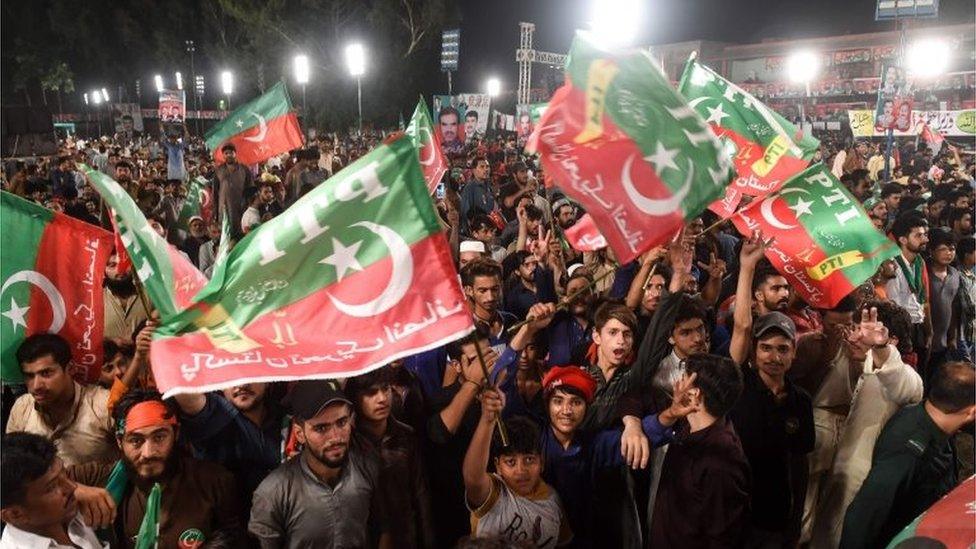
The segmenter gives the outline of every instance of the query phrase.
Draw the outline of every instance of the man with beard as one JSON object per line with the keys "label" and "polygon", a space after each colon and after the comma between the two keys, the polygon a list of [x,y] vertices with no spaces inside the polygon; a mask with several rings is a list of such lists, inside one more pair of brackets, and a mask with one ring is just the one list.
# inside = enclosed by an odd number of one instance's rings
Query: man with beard
{"label": "man with beard", "polygon": [[91,527],[85,524],[79,512],[79,506],[74,494],[77,486],[66,477],[64,465],[58,457],[55,445],[44,437],[27,433],[12,433],[3,438],[0,466],[3,488],[0,498],[0,518],[6,525],[0,540],[0,548],[15,548],[77,547],[83,549],[102,549],[103,545],[97,538]]}
{"label": "man with beard", "polygon": [[231,221],[232,235],[237,241],[243,234],[238,223],[242,216],[244,208],[244,190],[253,185],[253,176],[250,170],[237,161],[236,148],[232,143],[227,143],[221,149],[225,159],[225,163],[217,167],[215,174],[218,185],[218,202],[220,215],[227,215]]}
{"label": "man with beard", "polygon": [[173,397],[180,409],[183,432],[199,457],[219,463],[227,468],[242,485],[242,495],[247,499],[266,476],[283,461],[282,440],[287,437],[288,418],[270,393],[275,386],[258,382],[230,387],[218,392],[203,394],[181,394]]}
{"label": "man with beard", "polygon": [[144,307],[136,292],[132,269],[123,275],[118,272],[118,254],[112,254],[109,259],[106,266],[103,285],[107,291],[103,292],[104,310],[104,338],[109,339],[115,339],[131,342],[133,333],[138,325],[148,319],[149,313]]}
{"label": "man with beard", "polygon": [[[132,390],[119,401],[114,410],[117,443],[122,452],[122,460],[126,481],[111,530],[113,547],[132,548],[146,512],[147,499],[156,483],[161,489],[157,539],[160,547],[180,547],[201,546],[227,548],[239,547],[244,543],[243,514],[242,502],[233,477],[221,465],[195,459],[180,449],[177,443],[179,424],[176,412],[154,391]],[[117,467],[116,463],[93,462],[69,467],[68,478],[85,486],[104,486]]]}
{"label": "man with beard", "polygon": [[131,196],[135,197],[137,193],[138,188],[133,179],[133,167],[129,160],[118,160],[114,167],[114,178]]}
{"label": "man with beard", "polygon": [[441,109],[438,116],[439,128],[442,149],[446,155],[456,155],[460,153],[464,145],[458,134],[459,114],[455,108],[448,106]]}
{"label": "man with beard", "polygon": [[509,183],[499,189],[500,207],[505,218],[511,220],[516,218],[516,208],[522,196],[530,196],[533,204],[545,213],[547,224],[549,220],[549,206],[548,201],[537,193],[538,184],[536,179],[529,176],[528,167],[523,161],[517,161],[512,164],[510,170],[513,176]]}
{"label": "man with beard", "polygon": [[791,289],[785,277],[778,272],[766,258],[759,260],[753,268],[754,277],[751,291],[753,307],[753,313],[758,317],[774,311],[785,313],[789,307]]}
{"label": "man with beard", "polygon": [[928,243],[928,223],[922,215],[912,212],[905,212],[896,219],[891,228],[891,232],[902,253],[894,259],[897,265],[895,277],[887,282],[886,292],[889,299],[907,310],[912,320],[912,344],[918,356],[917,370],[922,374],[923,380],[927,377],[927,362],[928,340],[932,337],[931,320],[928,310],[927,296],[929,291],[929,281],[925,262],[921,255]]}
{"label": "man with beard", "polygon": [[16,354],[28,393],[20,396],[14,403],[6,427],[6,432],[25,431],[43,436],[55,442],[61,459],[68,465],[95,460],[115,460],[119,454],[113,440],[112,422],[107,409],[109,391],[95,384],[82,385],[73,380],[68,370],[71,357],[70,345],[61,336],[54,334],[35,334],[26,338],[17,350]]}
{"label": "man with beard", "polygon": [[202,217],[198,216],[191,216],[188,222],[189,235],[184,239],[178,248],[188,256],[195,266],[199,268],[200,252],[201,247],[210,240],[206,230],[206,226]]}
{"label": "man with beard", "polygon": [[219,221],[212,221],[208,224],[207,233],[210,239],[199,247],[198,266],[201,272],[209,278],[212,274],[222,235],[221,227]]}
{"label": "man with beard", "polygon": [[[743,372],[743,392],[729,415],[741,442],[743,449],[753,472],[751,527],[746,534],[747,546],[760,547],[795,547],[799,539],[804,497],[807,489],[808,468],[807,455],[814,450],[815,434],[811,400],[807,393],[786,378],[786,373],[792,365],[796,350],[796,329],[792,321],[783,313],[775,311],[759,317],[753,327],[750,315],[737,315],[734,331],[751,330],[753,343],[749,363],[741,364]],[[737,308],[749,309],[749,295],[737,294]]]}
{"label": "man with beard", "polygon": [[384,485],[378,460],[349,445],[354,424],[353,406],[333,380],[299,381],[285,400],[293,415],[296,438],[304,446],[301,454],[286,462],[266,477],[254,494],[248,529],[259,541],[262,548],[368,547],[378,543],[380,547],[390,547],[391,540],[386,528]]}
{"label": "man with beard", "polygon": [[505,290],[505,310],[513,314],[518,318],[525,318],[529,309],[533,304],[543,302],[553,302],[557,300],[556,292],[553,279],[553,270],[551,266],[541,264],[540,257],[536,254],[522,250],[507,258],[505,263],[512,271]]}

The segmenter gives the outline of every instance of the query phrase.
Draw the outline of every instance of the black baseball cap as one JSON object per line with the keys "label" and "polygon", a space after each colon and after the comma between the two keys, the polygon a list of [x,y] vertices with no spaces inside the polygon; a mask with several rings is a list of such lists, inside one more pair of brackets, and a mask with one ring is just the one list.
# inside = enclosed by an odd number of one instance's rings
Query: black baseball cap
{"label": "black baseball cap", "polygon": [[342,402],[352,406],[352,402],[347,398],[336,380],[310,380],[298,382],[281,402],[290,411],[293,416],[303,421],[313,418],[326,407],[336,402]]}
{"label": "black baseball cap", "polygon": [[794,322],[786,315],[778,311],[774,311],[766,314],[758,318],[755,322],[753,330],[753,334],[754,338],[759,339],[771,330],[775,330],[779,331],[792,340],[796,340],[796,330]]}

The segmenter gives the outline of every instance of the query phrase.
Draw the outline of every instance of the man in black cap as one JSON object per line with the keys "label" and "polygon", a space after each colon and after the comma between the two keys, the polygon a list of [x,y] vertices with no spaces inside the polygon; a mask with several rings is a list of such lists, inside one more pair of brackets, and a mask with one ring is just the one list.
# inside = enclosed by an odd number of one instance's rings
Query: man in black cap
{"label": "man in black cap", "polygon": [[292,548],[389,546],[390,539],[387,533],[379,462],[350,446],[354,420],[353,406],[333,379],[299,382],[283,402],[292,411],[297,441],[303,445],[302,453],[272,472],[260,485],[254,494],[248,530],[260,541],[261,547],[288,547]]}

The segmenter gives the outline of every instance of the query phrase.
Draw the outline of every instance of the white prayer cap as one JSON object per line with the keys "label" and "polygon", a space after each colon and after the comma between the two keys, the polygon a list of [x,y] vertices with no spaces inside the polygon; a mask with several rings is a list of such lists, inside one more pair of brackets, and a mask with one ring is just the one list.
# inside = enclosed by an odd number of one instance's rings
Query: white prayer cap
{"label": "white prayer cap", "polygon": [[474,240],[464,240],[460,244],[459,252],[471,252],[486,253],[486,249],[484,243],[480,241]]}

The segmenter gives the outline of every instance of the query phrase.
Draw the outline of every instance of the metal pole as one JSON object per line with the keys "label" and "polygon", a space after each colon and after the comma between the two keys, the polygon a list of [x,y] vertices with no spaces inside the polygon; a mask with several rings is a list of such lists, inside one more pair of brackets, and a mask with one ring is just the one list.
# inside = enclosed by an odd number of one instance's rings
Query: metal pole
{"label": "metal pole", "polygon": [[363,128],[362,105],[361,82],[361,76],[357,76],[357,94],[358,106],[359,128],[359,133],[362,134]]}
{"label": "metal pole", "polygon": [[448,95],[452,95],[452,71],[447,71],[448,87]]}
{"label": "metal pole", "polygon": [[306,94],[306,85],[304,82],[302,85],[302,108],[303,114],[307,119],[308,115],[307,113]]}

